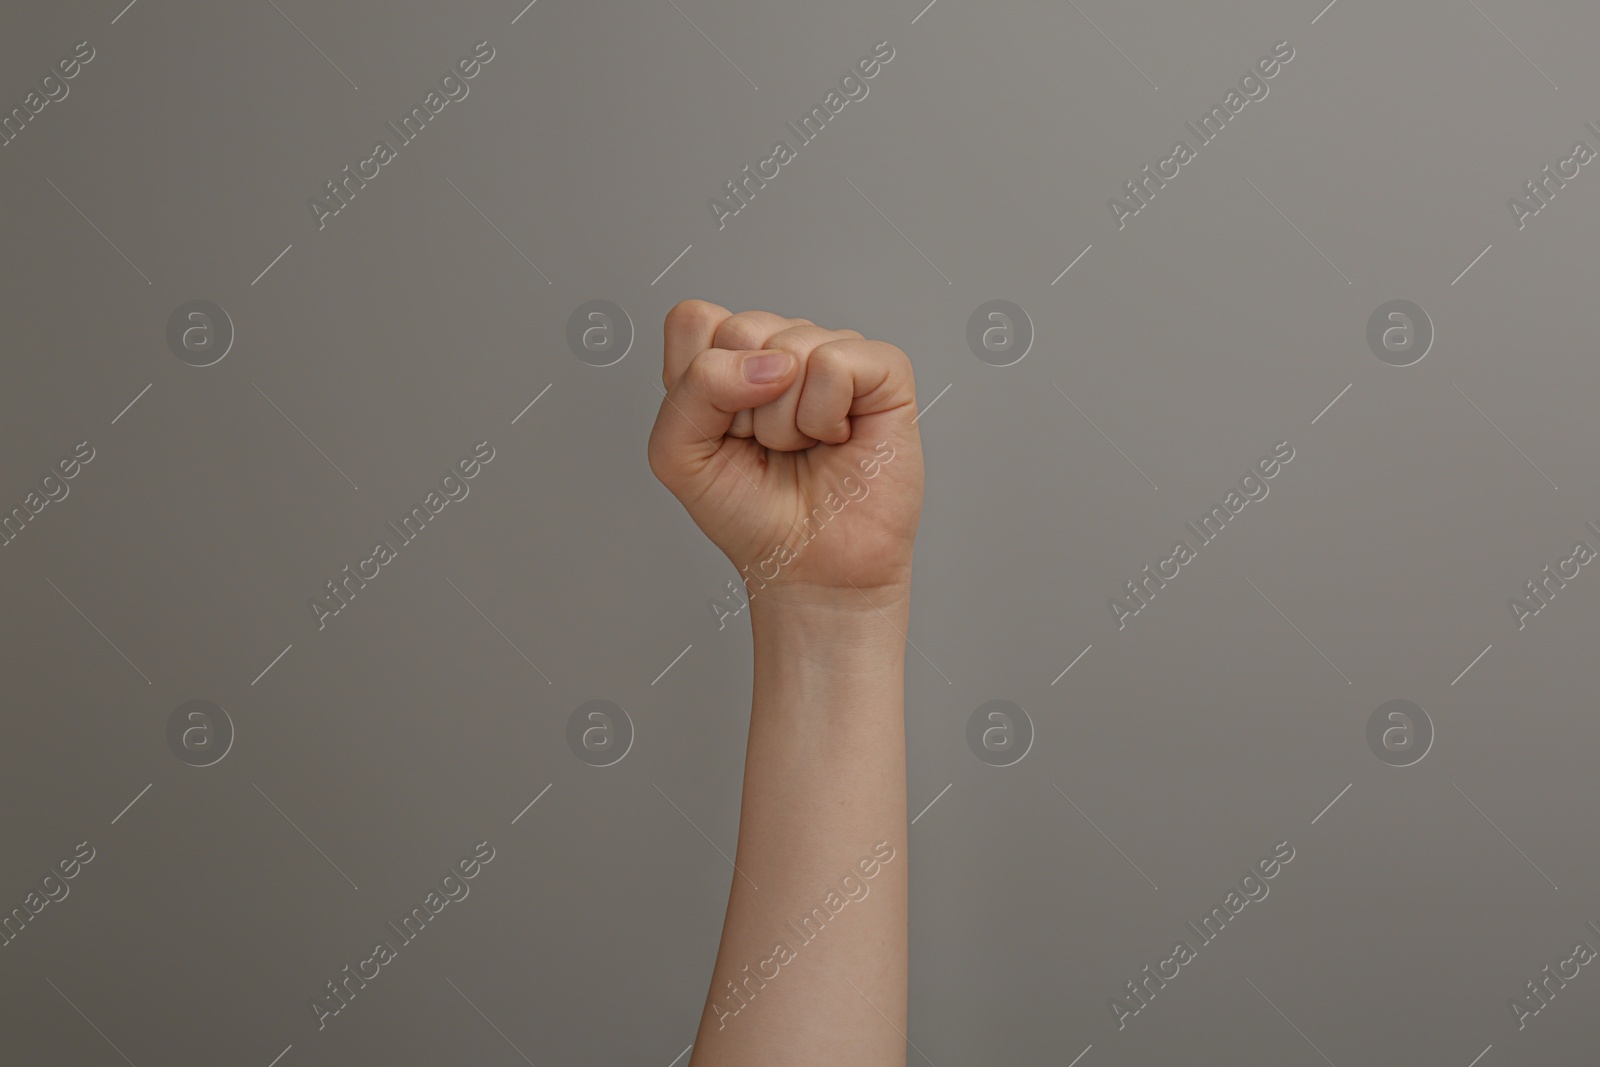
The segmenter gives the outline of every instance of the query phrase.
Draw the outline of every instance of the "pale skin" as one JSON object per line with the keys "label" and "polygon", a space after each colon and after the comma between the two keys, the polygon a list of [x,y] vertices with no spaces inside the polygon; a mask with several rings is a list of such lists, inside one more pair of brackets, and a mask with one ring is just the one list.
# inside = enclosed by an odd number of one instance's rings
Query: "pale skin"
{"label": "pale skin", "polygon": [[[692,1067],[904,1064],[907,985],[907,841],[903,682],[913,544],[921,510],[923,473],[912,366],[900,348],[759,310],[739,313],[694,299],[674,307],[664,322],[663,402],[649,440],[650,467],[747,581],[754,648],[754,683],[735,870],[709,994],[690,1060]],[[825,901],[835,893],[810,939],[793,927]],[[854,890],[839,907],[845,875]]]}

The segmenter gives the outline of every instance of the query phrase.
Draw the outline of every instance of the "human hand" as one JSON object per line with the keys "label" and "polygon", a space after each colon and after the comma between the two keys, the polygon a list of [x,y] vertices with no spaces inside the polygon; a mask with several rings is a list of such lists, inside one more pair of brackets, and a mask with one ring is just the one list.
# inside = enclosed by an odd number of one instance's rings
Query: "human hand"
{"label": "human hand", "polygon": [[650,468],[740,572],[750,594],[793,603],[840,603],[842,594],[907,588],[924,487],[912,364],[900,349],[849,330],[836,331],[759,310],[736,314],[706,301],[688,300],[675,305],[664,321],[663,401],[649,441]]}

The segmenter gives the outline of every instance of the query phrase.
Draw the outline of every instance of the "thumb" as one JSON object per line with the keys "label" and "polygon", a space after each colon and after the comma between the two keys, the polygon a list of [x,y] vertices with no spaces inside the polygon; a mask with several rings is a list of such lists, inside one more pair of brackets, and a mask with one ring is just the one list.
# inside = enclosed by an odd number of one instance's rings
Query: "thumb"
{"label": "thumb", "polygon": [[799,361],[792,353],[780,351],[736,351],[712,348],[701,353],[692,360],[669,392],[665,395],[649,440],[649,460],[653,472],[674,493],[700,476],[723,443],[723,439],[738,412],[757,408],[779,398],[794,381]]}

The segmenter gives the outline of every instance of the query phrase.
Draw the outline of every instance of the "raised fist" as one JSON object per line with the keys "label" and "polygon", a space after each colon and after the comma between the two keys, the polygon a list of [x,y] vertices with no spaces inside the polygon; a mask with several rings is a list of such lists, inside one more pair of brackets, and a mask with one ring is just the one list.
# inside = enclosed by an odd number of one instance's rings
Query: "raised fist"
{"label": "raised fist", "polygon": [[648,443],[651,469],[738,570],[751,596],[787,602],[859,600],[852,587],[871,598],[874,590],[907,588],[924,485],[912,365],[901,349],[848,330],[828,330],[805,320],[756,310],[737,314],[705,301],[687,300],[674,307],[664,319],[664,398]]}

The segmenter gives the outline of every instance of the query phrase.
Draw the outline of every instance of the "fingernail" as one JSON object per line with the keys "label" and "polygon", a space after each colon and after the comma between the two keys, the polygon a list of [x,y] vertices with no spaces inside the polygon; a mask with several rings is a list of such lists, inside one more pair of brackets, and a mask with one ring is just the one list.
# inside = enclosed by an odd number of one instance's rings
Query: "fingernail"
{"label": "fingernail", "polygon": [[789,371],[791,356],[789,352],[760,352],[746,357],[742,365],[743,373],[746,381],[755,384],[767,384],[781,379]]}

